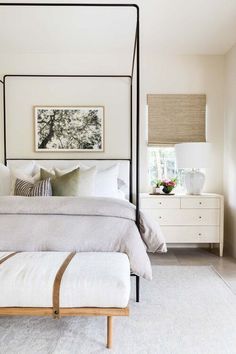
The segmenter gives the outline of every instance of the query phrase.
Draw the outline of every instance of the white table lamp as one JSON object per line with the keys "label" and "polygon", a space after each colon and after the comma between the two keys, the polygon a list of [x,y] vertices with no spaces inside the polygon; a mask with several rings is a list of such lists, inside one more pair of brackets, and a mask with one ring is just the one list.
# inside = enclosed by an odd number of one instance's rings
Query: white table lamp
{"label": "white table lamp", "polygon": [[198,195],[202,192],[205,181],[205,174],[199,170],[202,168],[206,168],[209,167],[210,155],[210,143],[204,143],[198,142],[200,143],[184,143],[176,144],[175,147],[176,156],[177,164],[178,169],[192,169],[185,172],[185,181],[186,189],[188,194]]}

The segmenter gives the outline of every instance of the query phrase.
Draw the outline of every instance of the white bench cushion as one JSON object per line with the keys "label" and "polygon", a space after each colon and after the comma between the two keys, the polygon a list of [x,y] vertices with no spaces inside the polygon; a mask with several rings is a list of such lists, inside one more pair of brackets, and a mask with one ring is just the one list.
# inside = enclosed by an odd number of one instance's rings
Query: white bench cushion
{"label": "white bench cushion", "polygon": [[[127,255],[122,253],[108,252],[82,252],[75,255],[68,266],[62,278],[60,293],[60,307],[112,307],[125,308],[128,304],[130,293],[130,265]],[[0,307],[52,307],[52,299],[53,283],[57,272],[64,260],[69,254],[69,252],[22,252],[5,261],[0,266],[0,282],[1,286],[0,297]],[[8,252],[0,252],[0,259],[8,254]]]}

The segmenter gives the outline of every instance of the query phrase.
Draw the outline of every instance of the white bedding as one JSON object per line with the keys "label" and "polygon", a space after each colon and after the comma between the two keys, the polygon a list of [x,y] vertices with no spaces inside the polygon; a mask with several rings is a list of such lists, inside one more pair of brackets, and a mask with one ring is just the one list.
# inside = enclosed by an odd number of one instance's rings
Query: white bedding
{"label": "white bedding", "polygon": [[151,265],[146,250],[153,252],[166,252],[166,244],[160,228],[158,224],[141,213],[140,218],[140,234],[135,223],[135,206],[128,202],[119,199],[92,197],[94,198],[64,197],[0,197],[0,251],[61,251],[94,252],[120,252],[128,254],[132,272],[147,279],[152,279]]}
{"label": "white bedding", "polygon": [[[129,300],[130,290],[130,267],[127,255],[119,253],[79,253],[74,256],[63,275],[60,290],[60,307],[118,307],[122,308],[127,306]],[[52,307],[52,301],[53,283],[57,272],[63,262],[69,253],[65,252],[23,252],[12,257],[0,265],[0,282],[1,286],[0,297],[0,307]],[[8,254],[7,252],[0,252],[0,259]]]}

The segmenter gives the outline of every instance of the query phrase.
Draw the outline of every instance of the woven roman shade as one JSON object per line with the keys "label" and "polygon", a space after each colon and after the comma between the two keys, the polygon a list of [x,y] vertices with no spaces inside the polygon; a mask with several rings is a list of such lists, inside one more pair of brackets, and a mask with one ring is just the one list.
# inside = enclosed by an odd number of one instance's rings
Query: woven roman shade
{"label": "woven roman shade", "polygon": [[172,145],[184,142],[205,142],[206,140],[205,130],[206,104],[206,94],[147,94],[148,114],[148,146],[159,145]]}

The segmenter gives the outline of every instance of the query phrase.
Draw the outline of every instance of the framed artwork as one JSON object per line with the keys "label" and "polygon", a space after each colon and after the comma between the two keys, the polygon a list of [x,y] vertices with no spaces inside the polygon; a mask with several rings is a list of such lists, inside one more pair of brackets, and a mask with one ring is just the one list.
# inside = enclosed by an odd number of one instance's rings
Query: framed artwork
{"label": "framed artwork", "polygon": [[90,151],[95,152],[104,151],[104,106],[78,106],[74,107],[58,106],[34,106],[35,128],[35,147],[36,151],[42,151],[46,152],[57,151],[75,151],[86,152]]}

